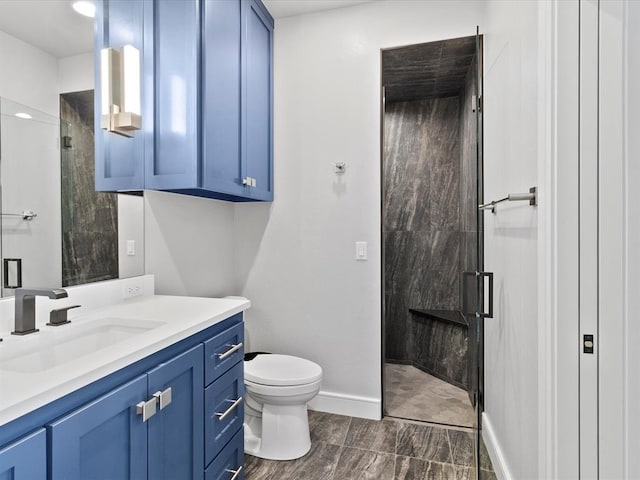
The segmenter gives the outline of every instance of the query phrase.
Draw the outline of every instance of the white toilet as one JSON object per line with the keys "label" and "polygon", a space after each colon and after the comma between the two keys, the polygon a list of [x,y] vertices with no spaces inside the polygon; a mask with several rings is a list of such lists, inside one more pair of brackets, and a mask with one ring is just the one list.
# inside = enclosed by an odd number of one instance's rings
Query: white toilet
{"label": "white toilet", "polygon": [[245,441],[245,453],[269,460],[293,460],[306,454],[311,447],[308,420],[307,403],[319,393],[322,377],[322,370],[320,366],[308,360],[292,356],[276,354],[259,354],[255,358],[244,362],[244,380],[246,391],[244,435]]}

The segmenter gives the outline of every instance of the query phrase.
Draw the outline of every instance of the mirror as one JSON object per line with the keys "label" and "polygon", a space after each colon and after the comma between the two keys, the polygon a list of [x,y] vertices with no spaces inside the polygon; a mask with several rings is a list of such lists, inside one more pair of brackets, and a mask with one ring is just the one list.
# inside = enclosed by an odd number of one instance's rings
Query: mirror
{"label": "mirror", "polygon": [[93,95],[93,19],[79,15],[67,0],[2,0],[0,4],[0,109],[0,208],[3,215],[0,224],[1,296],[11,296],[16,286],[68,286],[144,274],[144,200],[142,196],[102,193],[94,192]]}

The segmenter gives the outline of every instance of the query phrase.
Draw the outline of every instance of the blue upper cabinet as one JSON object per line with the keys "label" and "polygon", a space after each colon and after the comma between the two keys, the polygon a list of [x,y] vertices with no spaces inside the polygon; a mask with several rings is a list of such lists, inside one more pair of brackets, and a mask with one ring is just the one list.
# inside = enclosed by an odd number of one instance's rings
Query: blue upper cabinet
{"label": "blue upper cabinet", "polygon": [[[118,49],[130,44],[143,54],[144,43],[143,30],[144,17],[151,14],[149,1],[137,0],[104,0],[96,2],[95,57],[95,181],[96,191],[136,191],[144,189],[144,177],[143,160],[145,152],[145,136],[140,131],[131,138],[108,132],[102,128],[102,112],[107,106],[103,106],[103,94],[107,90],[101,70],[101,50],[110,47]],[[143,131],[151,129],[147,122],[150,103],[143,97],[141,101],[143,124]],[[146,71],[143,67],[141,73],[143,80]]]}
{"label": "blue upper cabinet", "polygon": [[247,190],[249,198],[257,200],[271,201],[273,197],[273,92],[273,20],[261,2],[254,0],[242,0],[242,110],[243,114],[242,125],[242,163],[245,174],[245,183],[251,183]]}
{"label": "blue upper cabinet", "polygon": [[[106,149],[97,142],[96,179],[98,189],[116,191],[140,189],[162,190],[233,201],[269,201],[273,200],[272,107],[272,63],[273,19],[259,0],[136,0],[124,3],[138,5],[140,15],[126,25],[138,25],[144,38],[143,71],[143,130],[135,133],[133,139],[121,138],[111,132],[102,144],[120,142],[129,147],[127,152]],[[119,23],[124,15],[112,16],[111,0],[105,0],[102,10],[106,19],[99,19],[98,23],[114,29],[112,18]],[[135,182],[125,182],[126,177],[114,175],[112,171],[125,166],[135,173]],[[105,40],[95,45],[109,45]]]}
{"label": "blue upper cabinet", "polygon": [[153,140],[154,154],[147,156],[145,163],[145,188],[155,190],[169,190],[191,188],[197,188],[200,184],[198,161],[200,154],[199,62],[200,52],[200,2],[180,0],[155,0],[154,5],[154,18],[153,25],[148,27],[152,30],[154,82],[153,93],[155,135]]}

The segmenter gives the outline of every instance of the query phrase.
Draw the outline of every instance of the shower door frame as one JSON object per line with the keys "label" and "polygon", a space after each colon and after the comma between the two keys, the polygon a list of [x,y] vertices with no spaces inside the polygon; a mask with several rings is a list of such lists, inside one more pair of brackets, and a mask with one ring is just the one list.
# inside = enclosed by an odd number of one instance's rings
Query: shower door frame
{"label": "shower door frame", "polygon": [[[382,48],[380,52],[380,169],[380,216],[381,274],[381,403],[380,419],[385,417],[385,361],[386,357],[385,324],[386,313],[385,290],[385,255],[383,226],[384,212],[384,162],[385,128],[386,94],[382,76],[383,53],[389,48]],[[476,371],[477,385],[475,385],[473,406],[474,410],[475,422],[472,428],[474,432],[474,446],[476,461],[476,479],[480,476],[480,443],[484,405],[484,317],[478,316],[475,326],[476,334],[468,336],[469,340],[478,340],[475,351],[476,355],[472,366]],[[476,104],[476,140],[477,144],[476,159],[477,178],[476,183],[477,205],[483,204],[484,198],[483,133],[483,37],[478,26],[476,32],[476,72],[475,85],[476,95],[474,100]],[[476,231],[477,235],[476,248],[476,265],[478,273],[484,271],[484,213],[479,209],[476,213]],[[484,282],[477,281],[477,312],[484,312]],[[441,428],[449,428],[446,424]],[[403,46],[390,47],[399,48]]]}

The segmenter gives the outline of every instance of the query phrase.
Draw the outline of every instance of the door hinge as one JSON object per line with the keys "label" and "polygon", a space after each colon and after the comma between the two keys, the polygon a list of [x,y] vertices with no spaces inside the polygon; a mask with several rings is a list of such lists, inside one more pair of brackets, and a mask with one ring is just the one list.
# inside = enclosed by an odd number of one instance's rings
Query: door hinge
{"label": "door hinge", "polygon": [[482,96],[473,95],[472,98],[472,111],[474,112],[479,111],[477,112],[482,112]]}

